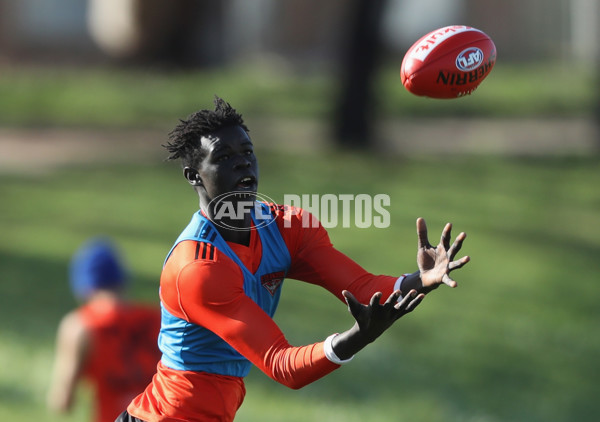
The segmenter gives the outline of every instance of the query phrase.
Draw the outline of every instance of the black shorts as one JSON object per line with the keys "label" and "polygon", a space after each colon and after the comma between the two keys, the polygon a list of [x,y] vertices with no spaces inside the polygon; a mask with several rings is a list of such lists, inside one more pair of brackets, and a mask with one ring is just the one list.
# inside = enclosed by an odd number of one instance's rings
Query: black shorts
{"label": "black shorts", "polygon": [[116,422],[146,422],[142,420],[132,416],[127,413],[127,411],[124,411],[123,413],[119,415],[115,421]]}

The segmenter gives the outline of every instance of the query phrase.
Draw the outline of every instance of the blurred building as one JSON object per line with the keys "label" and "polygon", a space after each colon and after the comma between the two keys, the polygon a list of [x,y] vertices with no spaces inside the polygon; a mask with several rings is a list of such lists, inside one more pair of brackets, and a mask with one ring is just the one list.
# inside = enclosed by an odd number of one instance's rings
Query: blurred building
{"label": "blurred building", "polygon": [[[350,1],[336,0],[40,0],[0,0],[0,58],[26,60],[66,58],[72,60],[132,59],[206,65],[270,55],[299,62],[335,60],[348,23]],[[384,40],[389,54],[401,56],[419,36],[430,30],[450,24],[467,24],[483,30],[494,39],[503,60],[564,60],[597,61],[600,20],[600,1],[593,0],[387,0],[383,29]]]}

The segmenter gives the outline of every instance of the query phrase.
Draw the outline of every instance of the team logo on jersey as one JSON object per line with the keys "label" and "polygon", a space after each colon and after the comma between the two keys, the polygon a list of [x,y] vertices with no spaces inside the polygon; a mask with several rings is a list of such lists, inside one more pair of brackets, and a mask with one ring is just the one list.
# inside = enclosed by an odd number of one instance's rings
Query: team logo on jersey
{"label": "team logo on jersey", "polygon": [[261,276],[261,282],[262,286],[266,288],[272,296],[273,296],[283,281],[286,274],[282,271],[273,273],[267,274]]}

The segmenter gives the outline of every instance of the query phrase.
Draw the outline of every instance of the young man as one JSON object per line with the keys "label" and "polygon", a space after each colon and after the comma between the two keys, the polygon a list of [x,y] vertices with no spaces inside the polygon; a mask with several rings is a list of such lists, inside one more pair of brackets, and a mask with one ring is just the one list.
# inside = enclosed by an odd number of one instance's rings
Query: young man
{"label": "young man", "polygon": [[48,406],[52,409],[64,413],[71,409],[77,385],[81,379],[88,381],[94,390],[94,422],[113,422],[122,410],[151,380],[161,355],[156,341],[160,328],[160,313],[157,307],[133,303],[123,300],[122,295],[126,282],[126,273],[120,258],[111,242],[101,238],[94,238],[85,243],[73,256],[70,267],[70,282],[74,294],[83,304],[63,317],[58,330],[54,370],[48,397]]}
{"label": "young man", "polygon": [[[399,318],[417,307],[426,293],[445,283],[453,288],[456,284],[449,276],[449,272],[468,263],[468,256],[452,262],[466,235],[462,232],[450,246],[451,225],[445,227],[440,244],[435,248],[428,244],[425,220],[417,219],[419,240],[418,273],[400,276],[377,276],[369,273],[333,247],[324,227],[305,223],[313,218],[303,210],[283,205],[255,202],[258,183],[258,168],[248,130],[239,114],[221,99],[215,98],[215,110],[201,110],[180,123],[171,133],[167,147],[171,159],[181,159],[185,178],[198,194],[200,209],[176,241],[165,261],[160,286],[162,321],[159,343],[163,356],[151,384],[129,406],[117,421],[232,421],[245,395],[243,379],[253,364],[274,380],[294,389],[302,387],[326,375],[352,359],[353,355],[377,338]],[[278,302],[284,276],[322,286],[347,304],[356,322],[350,329],[313,344],[299,347],[291,346],[272,319]]]}

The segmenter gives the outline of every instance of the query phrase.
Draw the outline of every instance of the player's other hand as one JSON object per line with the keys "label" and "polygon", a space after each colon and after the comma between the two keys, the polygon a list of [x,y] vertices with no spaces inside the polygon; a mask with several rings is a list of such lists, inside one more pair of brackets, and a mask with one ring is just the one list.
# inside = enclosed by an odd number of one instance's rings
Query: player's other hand
{"label": "player's other hand", "polygon": [[373,295],[368,305],[361,304],[349,291],[344,290],[342,293],[348,305],[348,309],[356,321],[355,328],[359,331],[355,334],[362,339],[367,344],[372,342],[391,326],[393,323],[406,314],[412,312],[421,302],[425,295],[421,294],[417,295],[417,290],[412,290],[398,302],[401,292],[398,290],[392,293],[382,305],[381,301],[382,293],[378,292]]}
{"label": "player's other hand", "polygon": [[461,268],[470,261],[470,257],[466,256],[454,261],[455,255],[459,252],[466,237],[466,233],[462,232],[457,236],[454,242],[450,245],[452,227],[451,223],[447,223],[442,232],[440,243],[435,247],[430,244],[428,239],[426,221],[422,218],[418,218],[416,222],[418,241],[418,245],[417,262],[423,287],[425,291],[429,291],[439,287],[442,283],[454,288],[458,285],[449,275],[451,271]]}

